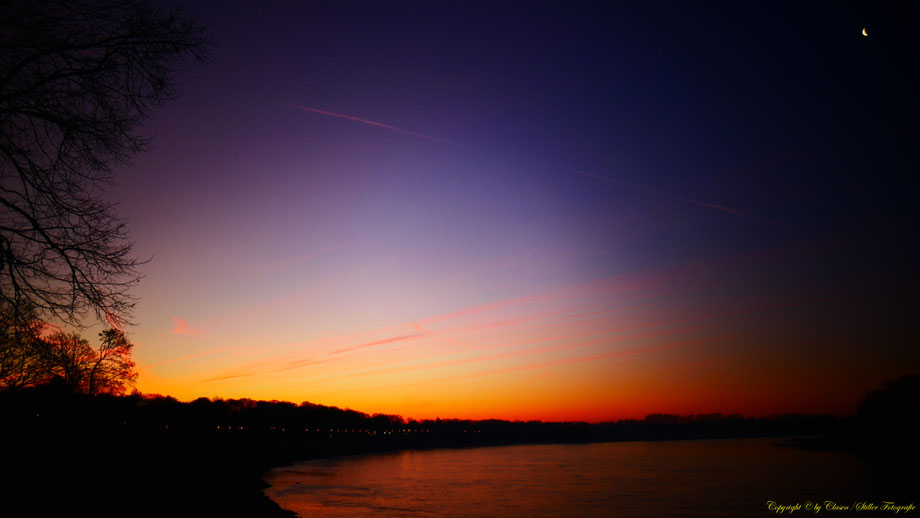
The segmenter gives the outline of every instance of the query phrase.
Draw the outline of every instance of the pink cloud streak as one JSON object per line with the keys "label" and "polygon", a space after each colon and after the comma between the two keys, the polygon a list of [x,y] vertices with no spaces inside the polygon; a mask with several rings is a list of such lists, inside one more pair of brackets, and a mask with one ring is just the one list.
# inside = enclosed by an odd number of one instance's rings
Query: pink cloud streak
{"label": "pink cloud streak", "polygon": [[439,377],[410,383],[381,387],[388,389],[410,387],[439,382],[459,380],[525,370],[552,368],[569,364],[605,360],[638,355],[694,346],[717,343],[721,340],[738,336],[737,332],[719,335],[681,340],[652,345],[642,346],[621,350],[584,356],[550,360],[543,362],[517,365],[455,375],[447,377]]}
{"label": "pink cloud streak", "polygon": [[177,334],[191,336],[201,336],[205,334],[203,330],[195,328],[189,327],[187,323],[184,319],[177,317],[173,317],[173,322],[175,327],[171,331],[172,333]]}
{"label": "pink cloud streak", "polygon": [[223,353],[232,350],[228,347],[223,348],[214,349],[174,359],[143,366],[139,367],[139,370],[147,370],[166,365],[194,359],[200,357]]}
{"label": "pink cloud streak", "polygon": [[452,145],[460,145],[460,144],[447,140],[407,130],[390,125],[353,116],[345,114],[333,112],[311,107],[294,104],[287,104],[287,106],[304,111],[316,113],[324,115],[353,121],[386,129],[406,135]]}
{"label": "pink cloud streak", "polygon": [[415,334],[398,336],[369,342],[359,345],[340,349],[332,351],[327,354],[339,354],[356,350],[388,344],[403,341],[417,339],[426,336],[426,333],[419,333]]}
{"label": "pink cloud streak", "polygon": [[264,374],[276,373],[329,362],[332,359],[323,359],[319,360],[312,358],[282,362],[280,366],[271,362],[259,362],[241,366],[222,375],[215,376],[202,380],[202,382],[211,382],[244,377],[249,377]]}
{"label": "pink cloud streak", "polygon": [[771,225],[794,230],[799,230],[798,227],[773,220],[765,218],[754,216],[745,212],[718,204],[703,202],[679,196],[658,190],[654,190],[637,184],[594,174],[575,169],[569,169],[577,174],[609,183],[624,185],[647,192],[656,196],[669,198],[679,200],[686,203],[698,206],[717,210],[748,219]]}

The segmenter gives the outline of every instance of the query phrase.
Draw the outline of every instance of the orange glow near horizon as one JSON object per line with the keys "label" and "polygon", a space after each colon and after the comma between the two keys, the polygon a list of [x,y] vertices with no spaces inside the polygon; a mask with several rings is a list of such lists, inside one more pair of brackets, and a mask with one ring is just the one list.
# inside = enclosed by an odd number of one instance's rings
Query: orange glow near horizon
{"label": "orange glow near horizon", "polygon": [[[728,307],[718,303],[700,306],[684,295],[701,288],[716,271],[725,272],[724,261],[672,270],[655,271],[629,278],[607,278],[479,303],[439,313],[417,314],[401,322],[392,321],[360,331],[332,333],[295,342],[254,342],[222,347],[241,329],[201,330],[176,317],[172,332],[199,352],[142,364],[139,388],[142,392],[168,394],[183,400],[211,397],[304,401],[374,413],[398,414],[411,418],[483,418],[600,421],[643,417],[650,413],[737,413],[745,415],[824,412],[850,414],[861,394],[853,385],[818,375],[824,382],[816,387],[814,373],[769,351],[788,351],[791,345],[751,346],[765,340],[761,322],[765,317],[780,318],[828,295],[804,296],[794,301],[779,298],[733,299]],[[822,360],[799,355],[801,362]]]}
{"label": "orange glow near horizon", "polygon": [[[184,50],[165,32],[158,43],[127,38],[128,52],[141,43],[142,61],[102,59],[93,52],[31,56],[32,33],[7,23],[7,12],[27,12],[28,0],[0,3],[0,40],[26,38],[0,58],[0,179],[0,311],[51,320],[95,343],[96,332],[121,325],[132,344],[139,392],[191,401],[201,397],[303,402],[406,417],[603,422],[658,414],[854,414],[868,392],[920,369],[920,283],[915,250],[920,216],[917,143],[916,27],[919,2],[733,2],[731,10],[712,2],[590,2],[415,2],[267,2],[182,1],[193,24],[178,29],[197,44]],[[0,364],[32,365],[11,334]],[[47,50],[67,48],[74,34],[54,15],[46,27],[61,32]],[[109,25],[86,22],[74,29],[81,37]],[[128,79],[127,91],[105,77],[116,72]],[[871,39],[856,32],[865,23],[874,26]],[[77,63],[93,70],[71,76]]]}

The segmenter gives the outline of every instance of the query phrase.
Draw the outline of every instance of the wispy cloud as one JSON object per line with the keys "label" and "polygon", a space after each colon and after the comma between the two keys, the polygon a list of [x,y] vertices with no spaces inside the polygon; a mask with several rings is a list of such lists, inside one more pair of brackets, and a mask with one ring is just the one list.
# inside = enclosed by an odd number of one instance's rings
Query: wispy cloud
{"label": "wispy cloud", "polygon": [[[452,376],[435,376],[431,378],[408,383],[379,387],[383,389],[388,389],[410,387],[434,383],[442,383],[456,380],[474,378],[525,370],[553,368],[570,364],[614,359],[645,354],[662,352],[675,349],[719,343],[727,339],[739,336],[736,332],[717,335],[670,341],[651,345],[646,345],[619,350],[588,355],[548,360],[536,363],[528,363],[462,373]],[[475,363],[480,359],[472,359],[469,363]]]}
{"label": "wispy cloud", "polygon": [[718,210],[763,223],[794,230],[799,230],[799,228],[797,227],[773,220],[756,216],[731,208],[716,204],[686,199],[686,202],[697,206],[706,207],[713,209]]}
{"label": "wispy cloud", "polygon": [[[688,314],[678,317],[657,316],[653,314],[636,315],[637,320],[596,328],[554,328],[517,340],[493,339],[470,346],[460,348],[430,350],[428,357],[419,357],[408,363],[403,358],[338,374],[326,380],[385,375],[410,372],[435,371],[439,369],[472,364],[487,363],[515,358],[618,344],[633,344],[664,340],[664,344],[643,345],[584,357],[584,361],[592,359],[603,359],[655,351],[686,343],[677,339],[682,336],[692,336],[691,341],[711,339],[715,342],[734,335],[717,335],[727,322],[735,322],[753,314],[761,315],[816,303],[828,297],[805,297],[791,301],[782,297],[765,301],[747,300],[732,307],[716,310],[700,307]],[[505,349],[499,352],[458,357],[444,357],[497,349]],[[629,308],[625,306],[588,314],[601,314]],[[652,309],[648,304],[637,304],[630,307],[636,309]],[[554,320],[572,320],[568,315]],[[563,365],[571,360],[561,359]]]}
{"label": "wispy cloud", "polygon": [[[800,231],[799,227],[774,220],[753,215],[746,212],[719,204],[695,200],[679,196],[631,182],[600,175],[577,169],[569,168],[574,173],[608,183],[626,186],[649,193],[656,196],[678,200],[682,202],[723,212],[769,225]],[[462,147],[468,147],[463,144],[408,130],[387,124],[354,116],[296,104],[287,104],[287,106],[300,110],[353,121],[379,127],[406,135]]]}
{"label": "wispy cloud", "polygon": [[641,185],[609,177],[599,175],[576,169],[569,169],[573,172],[580,175],[613,184],[629,186],[629,187],[649,193],[655,196],[673,199],[697,206],[713,209],[770,225],[795,230],[800,230],[798,227],[770,219],[755,216],[745,212],[722,205],[690,199],[663,191],[649,188]]}
{"label": "wispy cloud", "polygon": [[340,354],[356,350],[368,348],[397,342],[416,339],[424,337],[428,333],[416,333],[416,334],[397,336],[385,339],[377,340],[354,346],[331,351],[329,354]]}
{"label": "wispy cloud", "polygon": [[201,336],[205,334],[203,330],[191,327],[189,327],[187,323],[184,319],[177,317],[173,317],[174,328],[171,331],[172,333],[177,334],[191,336]]}
{"label": "wispy cloud", "polygon": [[235,366],[231,369],[205,379],[201,382],[210,382],[283,372],[300,368],[332,362],[346,360],[353,357],[348,355],[341,356],[345,353],[358,350],[426,337],[428,332],[419,333],[389,337],[331,351],[322,355],[303,358],[290,359],[290,356],[251,362]]}
{"label": "wispy cloud", "polygon": [[303,359],[284,361],[256,362],[240,366],[234,369],[218,375],[202,380],[202,382],[212,382],[245,377],[267,374],[272,374],[287,371],[304,367],[326,363],[332,361],[332,359],[322,359],[309,358]]}
{"label": "wispy cloud", "polygon": [[379,122],[361,118],[355,116],[339,113],[323,110],[317,108],[294,104],[287,104],[289,107],[305,111],[319,114],[353,121],[368,125],[375,126],[406,135],[425,139],[451,145],[462,146],[462,144],[405,129]]}
{"label": "wispy cloud", "polygon": [[233,348],[226,347],[217,349],[210,350],[165,361],[139,367],[139,370],[147,370],[166,365],[180,362],[201,357],[224,353],[229,351]]}
{"label": "wispy cloud", "polygon": [[572,319],[589,317],[623,311],[632,310],[639,308],[649,307],[648,303],[637,304],[637,303],[630,304],[621,306],[614,308],[598,311],[580,313],[576,314],[568,315],[564,318]]}

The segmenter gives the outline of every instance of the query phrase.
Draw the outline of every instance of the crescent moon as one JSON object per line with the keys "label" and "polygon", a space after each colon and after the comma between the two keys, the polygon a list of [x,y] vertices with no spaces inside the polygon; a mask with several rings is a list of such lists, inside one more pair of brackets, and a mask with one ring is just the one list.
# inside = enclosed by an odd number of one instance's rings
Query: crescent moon
{"label": "crescent moon", "polygon": [[866,28],[863,28],[861,32],[862,35],[864,36],[868,36],[868,33]]}

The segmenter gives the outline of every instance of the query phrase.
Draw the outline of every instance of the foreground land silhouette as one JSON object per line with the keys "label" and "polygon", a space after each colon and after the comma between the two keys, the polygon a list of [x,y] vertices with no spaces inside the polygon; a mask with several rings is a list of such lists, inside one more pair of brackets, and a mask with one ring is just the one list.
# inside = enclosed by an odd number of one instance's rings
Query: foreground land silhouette
{"label": "foreground land silhouette", "polygon": [[[887,464],[918,458],[912,443],[918,429],[916,408],[920,391],[920,375],[899,378],[867,396],[857,417],[842,418],[824,415],[789,415],[758,418],[716,414],[683,416],[653,413],[644,419],[593,424],[574,422],[554,423],[493,420],[406,420],[398,416],[363,413],[307,403],[200,399],[186,403],[164,396],[87,396],[54,384],[0,394],[0,408],[4,423],[2,434],[7,472],[14,474],[15,483],[5,488],[5,504],[23,503],[36,515],[149,516],[293,516],[263,495],[261,476],[270,468],[298,460],[393,450],[537,443],[575,443],[604,441],[692,439],[770,436],[812,436],[793,445],[816,449],[850,450],[880,463],[879,473],[889,472]],[[902,489],[888,485],[891,492],[904,493],[911,490],[906,480]]]}

